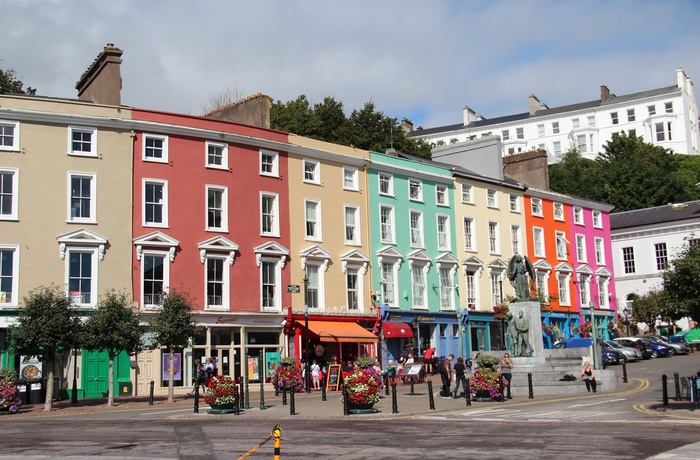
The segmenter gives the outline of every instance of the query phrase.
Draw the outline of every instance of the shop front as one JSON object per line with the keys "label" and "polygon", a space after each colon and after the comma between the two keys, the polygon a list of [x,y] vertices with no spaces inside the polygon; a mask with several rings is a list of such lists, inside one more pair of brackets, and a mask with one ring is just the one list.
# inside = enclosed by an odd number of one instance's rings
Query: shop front
{"label": "shop front", "polygon": [[542,319],[542,337],[544,348],[551,348],[558,341],[569,337],[571,326],[569,315],[566,313],[558,311],[542,311],[541,315]]}

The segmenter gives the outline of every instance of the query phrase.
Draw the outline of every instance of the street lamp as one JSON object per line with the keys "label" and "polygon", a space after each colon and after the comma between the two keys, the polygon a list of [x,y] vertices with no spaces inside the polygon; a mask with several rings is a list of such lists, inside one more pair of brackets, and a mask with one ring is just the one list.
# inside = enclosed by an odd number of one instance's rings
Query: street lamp
{"label": "street lamp", "polygon": [[630,308],[627,305],[623,310],[624,319],[624,323],[626,327],[628,338],[630,335],[630,320],[629,316],[631,312]]}
{"label": "street lamp", "polygon": [[309,343],[308,320],[308,275],[306,265],[304,268],[304,277],[303,281],[304,285],[304,319],[305,323],[304,338],[305,380],[306,393],[311,393],[310,367],[309,362]]}
{"label": "street lamp", "polygon": [[419,330],[420,322],[417,318],[417,317],[413,319],[411,323],[414,329],[415,333],[416,340],[417,346],[417,355],[415,356],[420,356],[421,352],[420,347],[420,337]]}

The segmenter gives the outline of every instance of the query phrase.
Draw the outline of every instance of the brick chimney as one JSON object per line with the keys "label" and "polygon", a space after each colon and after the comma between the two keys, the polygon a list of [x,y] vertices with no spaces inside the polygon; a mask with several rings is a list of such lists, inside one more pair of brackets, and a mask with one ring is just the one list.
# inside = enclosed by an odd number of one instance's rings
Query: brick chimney
{"label": "brick chimney", "polygon": [[215,109],[202,115],[203,117],[214,118],[237,123],[270,129],[270,111],[273,100],[268,96],[261,93],[257,93],[245,98]]}
{"label": "brick chimney", "polygon": [[533,94],[532,93],[529,97],[529,115],[533,115],[537,112],[540,107],[540,100]]}
{"label": "brick chimney", "polygon": [[108,43],[91,65],[82,75],[76,85],[79,99],[84,100],[91,101],[98,104],[111,105],[121,105],[121,94],[122,82],[120,72],[121,58],[123,51],[115,47],[114,44]]}
{"label": "brick chimney", "polygon": [[610,92],[609,88],[605,85],[601,85],[600,90],[601,95],[600,99],[602,103],[607,102],[610,98]]}
{"label": "brick chimney", "polygon": [[404,117],[401,121],[401,127],[404,133],[409,133],[413,131],[413,127],[414,127],[413,123],[408,119]]}

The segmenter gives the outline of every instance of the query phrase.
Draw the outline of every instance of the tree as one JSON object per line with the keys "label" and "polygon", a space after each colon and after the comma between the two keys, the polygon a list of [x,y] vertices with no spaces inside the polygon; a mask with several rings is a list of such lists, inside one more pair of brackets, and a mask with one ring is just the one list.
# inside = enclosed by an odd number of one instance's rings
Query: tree
{"label": "tree", "polygon": [[83,334],[83,346],[88,350],[106,351],[109,358],[108,395],[108,406],[113,406],[114,400],[114,359],[123,351],[129,354],[136,353],[141,350],[141,331],[137,314],[130,306],[130,301],[126,294],[111,291],[106,294],[95,313],[90,316],[85,324]]}
{"label": "tree", "polygon": [[155,342],[158,346],[166,348],[169,352],[168,367],[168,402],[174,402],[174,354],[176,350],[187,347],[195,333],[195,325],[192,312],[192,301],[187,293],[173,289],[170,293],[165,293],[162,306],[151,323],[155,333]]}
{"label": "tree", "polygon": [[81,326],[79,318],[73,309],[71,300],[64,291],[55,286],[48,287],[40,287],[30,292],[28,296],[24,298],[24,306],[17,319],[18,326],[11,332],[11,347],[14,353],[31,356],[38,356],[41,361],[45,363],[44,370],[47,375],[44,411],[51,411],[53,399],[54,366],[58,353],[63,349],[70,349],[79,344]]}
{"label": "tree", "polygon": [[27,87],[26,93],[23,87],[23,82],[16,76],[16,72],[12,69],[4,70],[0,68],[0,92],[10,93],[25,94],[35,95],[36,89],[29,87]]}
{"label": "tree", "polygon": [[200,107],[203,114],[209,113],[213,111],[231,104],[243,98],[243,90],[237,86],[233,87],[228,86],[223,90],[208,97],[205,103]]}
{"label": "tree", "polygon": [[700,321],[700,245],[695,244],[685,246],[670,262],[668,267],[663,273],[663,287],[668,296],[670,306],[676,317],[690,316],[696,322]]}
{"label": "tree", "polygon": [[652,290],[642,295],[636,295],[632,301],[632,318],[637,322],[645,323],[652,332],[655,328],[657,319],[660,317],[663,311],[664,304],[668,301],[665,291],[657,289],[658,290]]}

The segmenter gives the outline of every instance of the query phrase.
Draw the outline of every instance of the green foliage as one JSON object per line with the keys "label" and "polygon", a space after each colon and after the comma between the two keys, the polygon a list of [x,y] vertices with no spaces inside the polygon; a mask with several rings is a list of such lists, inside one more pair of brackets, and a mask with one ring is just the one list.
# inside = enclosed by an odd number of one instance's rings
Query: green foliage
{"label": "green foliage", "polygon": [[632,317],[635,321],[645,323],[651,331],[655,328],[656,320],[661,316],[668,301],[665,290],[652,290],[643,295],[636,295],[632,302]]}
{"label": "green foliage", "polygon": [[294,366],[296,365],[298,361],[293,357],[284,357],[279,360],[280,365]]}
{"label": "green foliage", "polygon": [[42,360],[53,363],[60,348],[69,349],[79,344],[81,327],[79,319],[72,308],[72,302],[65,292],[54,285],[50,287],[40,287],[30,292],[24,300],[24,307],[17,318],[17,327],[11,331],[11,348],[14,353],[25,355],[38,355]]}
{"label": "green foliage", "polygon": [[700,245],[687,245],[670,261],[669,266],[663,273],[663,287],[668,297],[668,315],[670,319],[678,319],[684,316],[689,316],[696,321],[700,321]]}
{"label": "green foliage", "polygon": [[4,70],[0,68],[0,92],[22,94],[35,94],[36,90],[28,86],[26,93],[23,87],[23,82],[16,76],[16,72],[12,69]]}
{"label": "green foliage", "polygon": [[375,363],[377,361],[373,358],[369,356],[362,356],[358,358],[357,357],[356,362],[357,366],[361,368],[372,367]]}
{"label": "green foliage", "polygon": [[151,325],[155,333],[155,340],[157,345],[173,350],[173,349],[186,347],[195,333],[195,325],[192,312],[192,302],[187,293],[173,289],[170,293],[165,293],[162,307],[157,313]]}
{"label": "green foliage", "polygon": [[489,367],[497,365],[501,362],[499,358],[495,356],[482,354],[476,360],[477,365],[480,367]]}
{"label": "green foliage", "polygon": [[136,312],[131,308],[129,299],[125,293],[119,293],[111,291],[105,295],[96,312],[89,317],[85,325],[83,333],[83,341],[85,349],[101,351],[106,350],[111,361],[122,351],[132,354],[141,350],[141,330]]}

